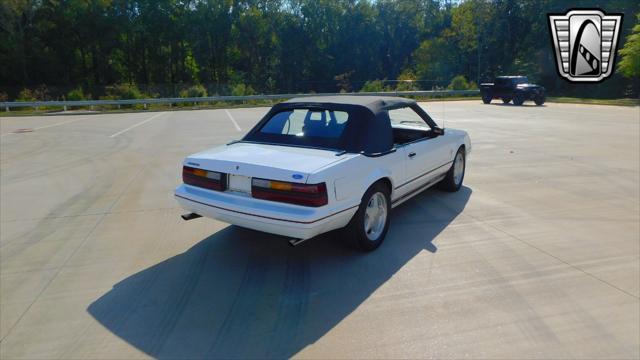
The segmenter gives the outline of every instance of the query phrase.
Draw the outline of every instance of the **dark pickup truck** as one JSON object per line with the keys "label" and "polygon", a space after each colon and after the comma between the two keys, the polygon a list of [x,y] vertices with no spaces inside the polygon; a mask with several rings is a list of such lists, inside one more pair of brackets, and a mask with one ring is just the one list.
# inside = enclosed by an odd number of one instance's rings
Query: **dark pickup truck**
{"label": "dark pickup truck", "polygon": [[545,101],[545,89],[541,86],[528,83],[527,76],[500,76],[495,79],[494,83],[484,83],[480,84],[480,90],[483,102],[486,104],[490,103],[492,99],[502,99],[503,103],[507,104],[512,100],[515,105],[522,105],[525,100],[533,100],[536,105],[542,105]]}

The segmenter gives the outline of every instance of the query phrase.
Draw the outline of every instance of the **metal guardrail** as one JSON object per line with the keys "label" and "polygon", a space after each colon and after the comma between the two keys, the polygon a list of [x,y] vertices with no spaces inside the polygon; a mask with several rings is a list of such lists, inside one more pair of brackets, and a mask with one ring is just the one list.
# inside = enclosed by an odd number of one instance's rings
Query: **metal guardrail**
{"label": "metal guardrail", "polygon": [[242,96],[218,96],[187,98],[161,98],[139,99],[115,100],[93,100],[71,101],[41,101],[19,102],[0,102],[0,106],[9,112],[11,108],[35,108],[36,110],[40,107],[61,107],[66,111],[68,107],[87,107],[109,105],[114,105],[119,107],[123,105],[144,105],[145,109],[149,104],[167,104],[170,106],[174,104],[185,103],[200,103],[226,101],[276,100],[298,97],[337,95],[380,96],[433,96],[478,95],[480,90],[432,90],[430,91],[412,91],[378,92],[340,93],[297,94],[252,95]]}

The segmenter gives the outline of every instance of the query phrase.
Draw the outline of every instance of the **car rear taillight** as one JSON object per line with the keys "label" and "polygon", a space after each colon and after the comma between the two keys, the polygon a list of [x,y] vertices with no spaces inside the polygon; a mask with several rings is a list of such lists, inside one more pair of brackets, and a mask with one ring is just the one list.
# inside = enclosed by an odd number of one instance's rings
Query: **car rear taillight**
{"label": "car rear taillight", "polygon": [[184,183],[190,185],[204,188],[212,190],[222,191],[225,190],[226,180],[226,175],[222,173],[184,166],[183,167],[182,177]]}
{"label": "car rear taillight", "polygon": [[252,196],[255,198],[274,201],[314,207],[324,206],[328,203],[326,183],[312,184],[303,184],[252,178]]}

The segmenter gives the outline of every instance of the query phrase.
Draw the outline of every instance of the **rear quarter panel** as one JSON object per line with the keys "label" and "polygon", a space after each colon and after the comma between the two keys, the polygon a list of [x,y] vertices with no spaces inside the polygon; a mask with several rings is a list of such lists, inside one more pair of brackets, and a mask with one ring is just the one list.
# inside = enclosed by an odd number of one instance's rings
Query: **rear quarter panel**
{"label": "rear quarter panel", "polygon": [[335,164],[310,175],[309,182],[314,183],[325,181],[327,184],[329,195],[329,201],[334,203],[338,207],[347,207],[354,206],[359,204],[364,193],[373,183],[383,178],[388,178],[391,183],[391,189],[395,183],[400,183],[404,174],[403,151],[396,151],[385,155],[376,157],[368,157],[360,154]]}

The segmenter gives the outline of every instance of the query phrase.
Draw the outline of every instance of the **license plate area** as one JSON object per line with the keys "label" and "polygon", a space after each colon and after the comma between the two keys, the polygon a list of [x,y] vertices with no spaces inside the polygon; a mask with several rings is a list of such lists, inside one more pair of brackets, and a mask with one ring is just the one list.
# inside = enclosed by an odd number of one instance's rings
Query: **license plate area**
{"label": "license plate area", "polygon": [[228,177],[228,182],[227,187],[228,191],[237,192],[247,194],[251,194],[251,177],[246,176],[229,174]]}

